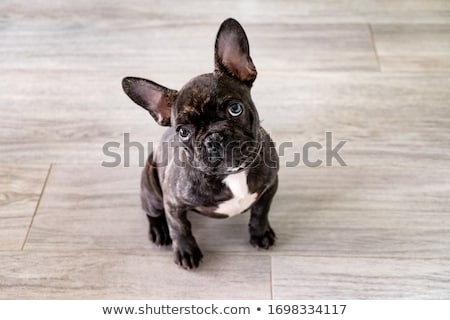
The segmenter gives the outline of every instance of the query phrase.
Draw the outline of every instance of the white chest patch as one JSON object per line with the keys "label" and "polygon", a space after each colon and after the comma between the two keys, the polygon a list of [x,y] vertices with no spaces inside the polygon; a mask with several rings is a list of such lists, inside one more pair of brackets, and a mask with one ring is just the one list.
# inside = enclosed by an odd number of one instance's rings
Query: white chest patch
{"label": "white chest patch", "polygon": [[228,175],[223,181],[224,185],[225,183],[231,191],[233,195],[233,197],[227,201],[221,202],[215,212],[231,216],[237,215],[248,209],[253,203],[257,197],[257,193],[250,194],[248,189],[247,180],[247,172],[240,172],[240,173]]}

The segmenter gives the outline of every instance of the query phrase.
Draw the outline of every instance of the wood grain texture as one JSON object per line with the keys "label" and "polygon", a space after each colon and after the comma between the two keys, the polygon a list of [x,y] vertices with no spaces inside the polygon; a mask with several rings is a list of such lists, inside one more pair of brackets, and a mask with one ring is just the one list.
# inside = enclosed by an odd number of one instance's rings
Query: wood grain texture
{"label": "wood grain texture", "polygon": [[[85,0],[22,3],[14,0],[0,2],[0,164],[0,263],[0,298],[43,298],[254,299],[287,298],[414,299],[449,298],[450,206],[450,88],[450,1],[442,0],[242,1],[233,6],[218,0],[185,2]],[[214,39],[220,22],[229,17],[237,18],[246,29],[258,77],[251,92],[264,125],[278,145],[293,143],[282,151],[279,190],[273,203],[270,218],[278,237],[277,247],[269,251],[256,250],[248,244],[248,213],[228,220],[217,220],[190,214],[195,235],[205,255],[204,265],[195,274],[179,270],[172,262],[170,248],[156,249],[147,239],[147,222],[139,202],[140,159],[150,153],[146,143],[158,141],[163,130],[122,92],[120,81],[125,76],[141,76],[177,90],[195,75],[212,71]],[[332,132],[332,148],[340,141],[347,141],[340,153],[348,166],[326,167],[326,132]],[[305,154],[303,146],[310,141],[321,143],[321,150],[310,149],[309,161],[323,160],[318,168],[307,167],[304,161],[292,166],[293,157]],[[122,157],[118,168],[105,168],[100,164],[114,160],[103,152],[108,141],[121,145],[109,149]],[[124,133],[130,133],[130,141],[144,144],[141,155],[135,146],[129,148],[129,168],[124,168],[125,145]],[[20,252],[36,206],[37,210],[24,251]],[[39,196],[48,174],[45,192]]]}
{"label": "wood grain texture", "polygon": [[274,228],[278,231],[278,245],[274,252],[294,252],[300,254],[335,256],[425,257],[442,258],[450,258],[450,240],[448,236],[450,229],[450,206],[448,195],[450,188],[450,169],[395,169],[381,166],[377,168],[344,167],[340,168],[291,168],[282,171],[280,177],[280,190],[272,209],[272,220]]}
{"label": "wood grain texture", "polygon": [[[46,191],[41,201],[25,250],[52,249],[64,250],[77,249],[93,250],[106,249],[133,249],[152,248],[147,236],[148,230],[148,223],[144,213],[140,208],[139,189],[140,169],[132,168],[106,168],[99,166],[74,166],[54,165],[51,176],[48,181]],[[155,248],[154,253],[158,254],[161,251]]]}
{"label": "wood grain texture", "polygon": [[389,71],[407,70],[414,71],[450,71],[450,40],[450,23],[444,24],[403,24],[373,25],[373,30],[382,70]]}
{"label": "wood grain texture", "polygon": [[449,260],[384,259],[339,258],[319,257],[278,256],[272,258],[273,274],[273,299],[328,299],[332,300],[341,299],[450,299]]}
{"label": "wood grain texture", "polygon": [[[80,24],[75,21],[44,18],[31,18],[25,21],[13,19],[18,13],[12,13],[6,28],[0,30],[4,45],[0,49],[1,82],[4,89],[0,93],[3,105],[0,111],[4,124],[0,129],[0,146],[4,152],[0,153],[0,161],[29,160],[45,163],[54,162],[69,162],[73,163],[100,162],[105,158],[102,151],[104,144],[110,141],[123,142],[123,132],[133,132],[132,141],[157,141],[162,130],[150,119],[144,111],[129,100],[122,91],[120,83],[123,76],[132,75],[146,77],[173,88],[178,89],[193,76],[213,70],[213,46],[218,24],[171,25],[167,26],[151,25],[141,25],[114,30],[115,26],[103,27]],[[367,24],[301,24],[297,25],[279,24],[272,25],[250,24],[246,28],[249,34],[254,59],[261,74],[272,72],[288,72],[294,74],[306,70],[335,71],[373,71],[378,69],[368,30]],[[100,46],[98,39],[103,39]]]}
{"label": "wood grain texture", "polygon": [[0,254],[2,269],[0,276],[0,299],[7,299],[156,299],[236,299],[270,299],[270,268],[269,257],[253,256],[237,256],[210,254],[206,257],[200,269],[194,272],[188,272],[172,263],[172,256],[168,254],[155,256],[140,252],[84,252],[71,251],[67,252]]}
{"label": "wood grain texture", "polygon": [[[347,167],[335,168],[298,168],[283,168],[280,173],[280,187],[271,210],[271,221],[278,235],[278,244],[273,254],[288,252],[316,255],[326,255],[420,257],[449,257],[450,243],[446,235],[450,232],[449,211],[450,171],[446,169],[436,169],[420,170],[384,167],[374,168]],[[147,222],[141,209],[138,194],[140,168],[104,168],[92,166],[55,165],[49,181],[25,249],[30,250],[75,249],[79,250],[122,249],[147,249],[157,255],[161,251],[153,247],[147,239]],[[201,248],[205,250],[224,252],[255,252],[248,242],[247,222],[249,214],[226,220],[216,220],[192,214],[193,229]]]}
{"label": "wood grain texture", "polygon": [[370,30],[366,24],[284,24],[264,25],[256,24],[247,27],[251,41],[252,55],[260,74],[267,72],[281,72],[294,73],[308,71],[345,71],[350,72],[375,71],[379,69],[370,38]]}
{"label": "wood grain texture", "polygon": [[49,170],[49,166],[39,165],[18,165],[4,164],[0,166],[0,250],[21,250],[23,245],[40,197]]}
{"label": "wood grain texture", "polygon": [[374,21],[382,23],[433,23],[440,22],[447,23],[450,16],[450,6],[447,0],[374,0],[356,1],[348,0],[334,1],[330,0],[314,1],[286,1],[274,2],[270,0],[251,0],[231,6],[225,2],[219,0],[207,1],[198,0],[187,2],[166,3],[155,1],[132,0],[125,3],[120,1],[97,0],[94,2],[86,0],[80,1],[74,4],[60,0],[50,3],[32,3],[26,6],[20,6],[17,1],[3,1],[0,8],[8,18],[18,16],[25,21],[32,19],[59,19],[67,21],[73,20],[79,24],[90,23],[100,28],[113,25],[117,28],[126,27],[131,23],[165,25],[178,24],[215,23],[233,15],[241,21],[275,23],[282,21],[289,24],[306,22],[319,23],[332,23],[361,22]]}
{"label": "wood grain texture", "polygon": [[[287,148],[282,161],[293,161],[293,152],[303,152],[302,148],[309,140],[322,143],[323,149],[310,157],[311,161],[318,159],[325,160],[326,142],[326,131],[333,133],[333,147],[342,140],[347,142],[340,153],[349,166],[425,167],[434,167],[447,168],[450,161],[448,153],[442,151],[450,147],[450,106],[448,102],[450,98],[450,78],[447,73],[394,73],[333,74],[329,73],[273,74],[269,73],[260,77],[255,84],[253,96],[264,125],[277,143],[292,142],[294,148]],[[281,95],[273,95],[272,92],[281,92]]]}
{"label": "wood grain texture", "polygon": [[[450,160],[449,155],[442,149],[450,147],[450,107],[448,103],[450,99],[450,77],[445,73],[330,73],[326,72],[288,73],[265,72],[260,74],[253,87],[253,97],[264,125],[278,144],[286,141],[295,143],[300,150],[308,140],[324,143],[326,130],[333,132],[334,139],[349,141],[342,152],[349,165],[377,165],[381,163],[397,166],[417,165],[447,167]],[[103,154],[103,146],[108,142],[113,141],[121,144],[120,148],[110,148],[123,156],[124,146],[124,132],[130,133],[130,140],[143,143],[159,141],[162,130],[144,110],[127,98],[120,87],[121,73],[112,72],[108,80],[101,80],[93,73],[61,72],[62,76],[72,79],[62,82],[51,75],[45,85],[36,85],[39,79],[31,77],[25,82],[8,82],[6,93],[0,92],[1,97],[8,107],[0,109],[5,126],[0,127],[1,161],[17,161],[24,160],[36,162],[99,163],[112,160]],[[176,88],[181,85],[182,78],[177,80],[167,77],[163,84]],[[131,165],[138,166],[138,152],[136,148],[130,148]],[[10,78],[21,77],[16,71],[5,73]],[[51,96],[50,88],[58,87],[58,96]],[[87,94],[79,96],[77,90]],[[16,112],[26,107],[26,112]],[[23,98],[19,91],[25,92]]]}
{"label": "wood grain texture", "polygon": [[[276,255],[285,253],[327,256],[344,256],[419,257],[449,258],[450,242],[448,236],[450,229],[450,204],[447,196],[450,190],[450,169],[396,168],[385,167],[303,168],[284,168],[280,172],[280,186],[271,209],[270,220],[278,236],[277,245],[269,254]],[[222,222],[193,216],[192,220],[198,240],[209,250],[234,252],[239,251],[252,252],[253,248],[248,246],[247,223],[248,213]],[[261,254],[268,254],[262,250]]]}

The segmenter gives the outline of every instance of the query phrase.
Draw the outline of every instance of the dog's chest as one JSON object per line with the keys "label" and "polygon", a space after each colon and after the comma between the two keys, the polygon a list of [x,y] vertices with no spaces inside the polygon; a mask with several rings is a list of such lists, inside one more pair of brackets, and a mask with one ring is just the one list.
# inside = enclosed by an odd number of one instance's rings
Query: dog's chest
{"label": "dog's chest", "polygon": [[220,203],[215,211],[217,213],[224,214],[230,217],[241,213],[249,208],[253,204],[257,197],[257,193],[250,193],[248,188],[247,179],[247,172],[240,172],[242,173],[232,174],[227,176],[223,181],[224,184],[228,186],[232,193],[232,198],[228,200],[224,201]]}

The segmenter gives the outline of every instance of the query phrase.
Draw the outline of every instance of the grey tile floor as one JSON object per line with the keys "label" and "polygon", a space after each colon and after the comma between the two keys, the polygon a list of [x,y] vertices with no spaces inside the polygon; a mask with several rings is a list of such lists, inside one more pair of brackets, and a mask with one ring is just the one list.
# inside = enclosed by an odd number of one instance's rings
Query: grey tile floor
{"label": "grey tile floor", "polygon": [[[450,3],[444,0],[422,1],[247,1],[231,6],[215,1],[150,5],[139,0],[123,2],[93,1],[30,3],[25,6],[10,0],[0,2],[0,173],[0,299],[127,299],[450,299],[450,43]],[[248,243],[246,214],[225,221],[191,215],[195,235],[206,256],[202,265],[196,272],[186,272],[173,264],[170,248],[157,249],[148,241],[146,220],[139,203],[139,155],[136,148],[130,151],[130,167],[105,168],[100,164],[106,159],[101,147],[110,140],[124,143],[124,133],[129,133],[131,141],[157,141],[162,130],[121,92],[120,81],[125,75],[143,76],[177,89],[194,75],[212,71],[214,38],[221,21],[230,16],[237,18],[247,31],[253,59],[259,72],[252,94],[266,128],[277,143],[293,142],[294,148],[286,150],[280,172],[280,186],[271,211],[271,221],[279,240],[269,252],[254,250]],[[326,132],[332,132],[334,144],[341,140],[347,141],[340,154],[348,165],[312,168],[301,163],[293,168],[286,165],[308,140],[325,145]],[[325,148],[311,154],[311,159],[325,159]]]}

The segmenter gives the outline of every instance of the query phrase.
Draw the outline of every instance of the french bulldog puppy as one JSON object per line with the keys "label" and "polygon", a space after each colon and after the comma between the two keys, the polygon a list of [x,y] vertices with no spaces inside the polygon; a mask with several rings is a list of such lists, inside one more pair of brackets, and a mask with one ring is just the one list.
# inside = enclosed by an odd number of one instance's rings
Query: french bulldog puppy
{"label": "french bulldog puppy", "polygon": [[191,225],[187,217],[187,212],[195,212],[215,218],[225,218],[240,214],[250,208],[251,214],[249,223],[250,243],[255,247],[267,249],[273,246],[276,238],[268,219],[270,206],[277,189],[278,158],[271,138],[260,125],[259,115],[251,98],[250,90],[257,75],[257,71],[250,57],[248,39],[241,25],[231,18],[224,21],[220,27],[215,42],[215,68],[213,73],[200,75],[192,79],[178,91],[167,88],[149,80],[133,77],[124,78],[122,84],[125,93],[136,103],[148,111],[158,124],[169,127],[163,135],[160,143],[149,157],[142,174],[141,185],[141,195],[142,207],[146,213],[150,224],[150,240],[159,246],[172,244],[176,263],[186,269],[193,269],[198,267],[203,255],[191,231]]}

